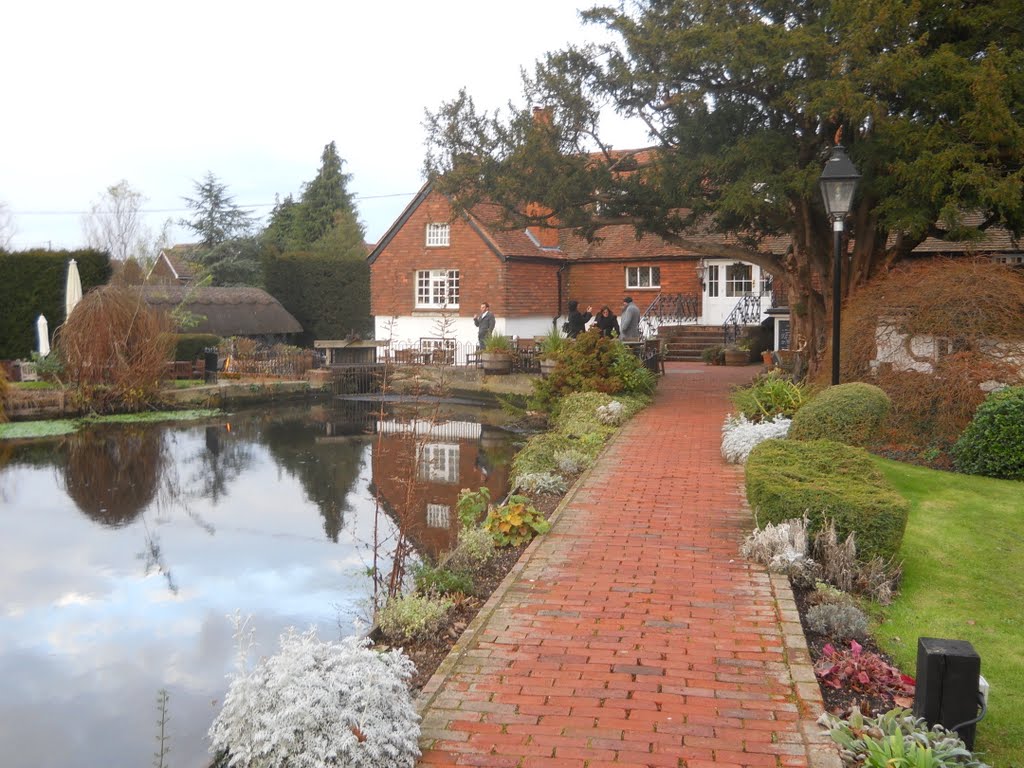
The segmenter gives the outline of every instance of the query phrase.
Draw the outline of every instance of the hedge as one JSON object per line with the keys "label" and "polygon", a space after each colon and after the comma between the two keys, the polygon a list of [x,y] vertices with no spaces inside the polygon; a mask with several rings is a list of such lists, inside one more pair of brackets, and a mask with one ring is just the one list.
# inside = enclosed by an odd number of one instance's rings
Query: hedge
{"label": "hedge", "polygon": [[303,326],[307,343],[317,339],[343,339],[353,332],[359,335],[373,330],[370,312],[369,266],[364,258],[341,257],[313,252],[290,252],[268,258],[266,264],[266,290],[279,301]]}
{"label": "hedge", "polygon": [[838,534],[844,540],[850,532],[855,532],[858,558],[866,562],[878,555],[888,560],[899,551],[907,521],[910,504],[896,492],[876,467],[865,450],[828,440],[802,441],[772,439],[759,444],[751,451],[746,464],[746,493],[760,526],[800,517],[806,512],[812,534],[821,528],[826,518],[834,520]]}
{"label": "hedge", "polygon": [[795,412],[788,437],[795,440],[810,440],[827,439],[857,446],[866,446],[878,435],[891,407],[891,401],[887,394],[877,386],[861,382],[852,382],[829,387],[815,396]]}
{"label": "hedge", "polygon": [[28,359],[33,351],[37,351],[36,322],[40,313],[46,317],[51,334],[65,319],[64,303],[68,263],[73,257],[77,262],[84,294],[94,287],[108,283],[112,272],[109,255],[103,251],[84,249],[72,251],[55,251],[38,249],[16,252],[0,251],[0,359]]}
{"label": "hedge", "polygon": [[202,358],[206,347],[217,347],[221,338],[213,334],[175,334],[175,352],[174,360],[181,361],[192,361]]}

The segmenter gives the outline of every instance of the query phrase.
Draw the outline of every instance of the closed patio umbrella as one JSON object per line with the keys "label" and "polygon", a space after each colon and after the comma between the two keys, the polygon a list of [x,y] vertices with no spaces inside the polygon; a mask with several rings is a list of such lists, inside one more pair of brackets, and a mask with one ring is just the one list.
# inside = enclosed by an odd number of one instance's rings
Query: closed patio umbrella
{"label": "closed patio umbrella", "polygon": [[82,297],[82,288],[80,276],[76,260],[71,258],[68,267],[66,286],[66,298],[65,307],[66,311],[65,320],[69,317],[75,307]]}
{"label": "closed patio umbrella", "polygon": [[45,357],[49,354],[50,350],[48,327],[48,323],[44,315],[40,315],[37,320],[38,352],[41,357]]}

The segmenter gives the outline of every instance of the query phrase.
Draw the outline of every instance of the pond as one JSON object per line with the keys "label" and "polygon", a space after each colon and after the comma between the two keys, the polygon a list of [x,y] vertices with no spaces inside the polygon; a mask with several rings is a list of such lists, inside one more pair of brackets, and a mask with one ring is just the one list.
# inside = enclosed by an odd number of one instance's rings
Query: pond
{"label": "pond", "polygon": [[460,488],[487,485],[495,498],[505,493],[512,446],[497,414],[473,407],[427,415],[372,404],[338,402],[235,413],[195,424],[96,426],[66,437],[13,445],[0,442],[0,553],[5,569],[0,591],[0,739],[6,768],[152,766],[157,744],[160,691],[167,691],[168,764],[181,768],[208,764],[206,731],[218,712],[236,656],[231,615],[249,618],[260,654],[272,654],[284,628],[317,626],[321,638],[332,639],[360,631],[387,590],[418,558],[435,557],[451,547],[457,534],[456,501]]}

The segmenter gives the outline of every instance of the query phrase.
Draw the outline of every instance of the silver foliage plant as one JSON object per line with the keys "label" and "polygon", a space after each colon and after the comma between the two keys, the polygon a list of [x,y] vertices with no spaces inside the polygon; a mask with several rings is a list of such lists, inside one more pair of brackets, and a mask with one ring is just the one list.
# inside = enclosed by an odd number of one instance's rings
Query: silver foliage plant
{"label": "silver foliage plant", "polygon": [[759,422],[751,422],[742,413],[739,417],[727,416],[722,428],[723,437],[721,449],[722,455],[729,463],[740,464],[744,463],[754,447],[765,440],[786,437],[792,420],[780,415],[771,420]]}
{"label": "silver foliage plant", "polygon": [[613,426],[618,426],[622,424],[626,417],[625,409],[621,402],[614,400],[608,404],[597,407],[596,414],[599,421],[603,424]]}
{"label": "silver foliage plant", "polygon": [[740,553],[743,557],[768,566],[771,571],[789,573],[796,569],[808,570],[814,565],[807,556],[808,548],[808,519],[806,515],[801,519],[790,519],[775,525],[770,523],[752,532],[741,545]]}
{"label": "silver foliage plant", "polygon": [[209,731],[212,752],[221,757],[217,764],[247,768],[268,768],[286,765],[290,768],[320,768],[333,765],[343,768],[413,767],[420,754],[418,744],[420,725],[407,684],[416,669],[411,660],[396,649],[382,654],[371,650],[367,638],[352,637],[338,642],[321,642],[314,628],[301,634],[290,627],[281,638],[279,651],[248,669],[245,662],[251,647],[251,631],[246,635],[244,623],[236,619],[236,640],[239,645],[239,663],[220,712]]}
{"label": "silver foliage plant", "polygon": [[519,481],[518,485],[521,490],[528,493],[535,493],[559,495],[566,493],[568,486],[567,481],[559,475],[551,472],[537,472],[524,475]]}

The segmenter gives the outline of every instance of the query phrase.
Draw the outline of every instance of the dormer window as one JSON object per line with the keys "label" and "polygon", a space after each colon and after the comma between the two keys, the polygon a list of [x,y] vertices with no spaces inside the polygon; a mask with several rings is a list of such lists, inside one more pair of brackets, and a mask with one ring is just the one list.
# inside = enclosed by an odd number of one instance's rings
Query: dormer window
{"label": "dormer window", "polygon": [[448,247],[450,244],[450,225],[446,222],[432,222],[427,225],[426,232],[426,247]]}

